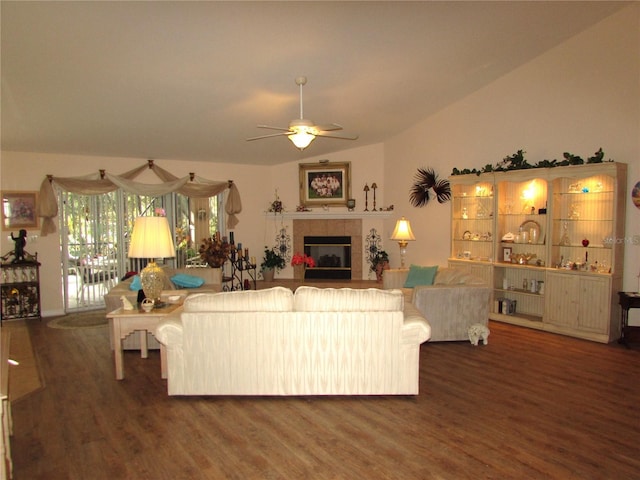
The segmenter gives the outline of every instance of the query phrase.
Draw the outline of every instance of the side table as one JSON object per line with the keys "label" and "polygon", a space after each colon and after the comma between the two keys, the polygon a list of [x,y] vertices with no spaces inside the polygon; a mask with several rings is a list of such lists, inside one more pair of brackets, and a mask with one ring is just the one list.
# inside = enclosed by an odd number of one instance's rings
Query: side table
{"label": "side table", "polygon": [[[170,315],[179,313],[182,307],[182,304],[167,304],[166,306],[152,310],[148,313],[141,309],[126,310],[119,308],[105,315],[110,321],[112,332],[112,338],[114,342],[115,372],[117,381],[124,379],[123,355],[122,340],[136,331],[140,331],[140,336],[141,358],[148,358],[147,331],[155,335],[155,331],[160,321]],[[167,378],[166,365],[166,353],[164,345],[160,344],[161,364],[161,372],[162,378]]]}
{"label": "side table", "polygon": [[627,344],[627,340],[631,331],[640,331],[640,327],[628,325],[628,314],[630,309],[635,308],[640,308],[640,293],[636,292],[618,292],[619,296],[619,303],[621,307],[621,336],[619,340],[619,343]]}

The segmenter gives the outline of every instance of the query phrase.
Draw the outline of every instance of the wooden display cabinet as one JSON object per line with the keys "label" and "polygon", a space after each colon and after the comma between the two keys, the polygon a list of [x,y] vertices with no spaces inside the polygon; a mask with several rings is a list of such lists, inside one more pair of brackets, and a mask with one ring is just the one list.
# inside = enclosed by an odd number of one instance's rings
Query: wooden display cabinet
{"label": "wooden display cabinet", "polygon": [[[549,168],[539,168],[449,177],[453,191],[451,256],[448,264],[479,275],[493,287],[490,319],[555,332],[606,343],[620,338],[620,322],[617,307],[617,292],[621,290],[624,259],[624,229],[627,165],[619,162]],[[503,312],[501,301],[506,301],[513,308]]]}

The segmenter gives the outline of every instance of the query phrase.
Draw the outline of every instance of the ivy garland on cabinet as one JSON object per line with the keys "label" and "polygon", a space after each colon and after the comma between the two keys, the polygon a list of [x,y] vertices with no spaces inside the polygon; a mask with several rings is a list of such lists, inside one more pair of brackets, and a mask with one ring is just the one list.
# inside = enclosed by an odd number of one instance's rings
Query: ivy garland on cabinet
{"label": "ivy garland on cabinet", "polygon": [[[475,174],[479,175],[483,173],[518,170],[536,168],[550,168],[560,166],[577,165],[603,163],[604,153],[601,147],[593,156],[588,157],[586,161],[580,157],[568,152],[563,153],[564,160],[543,160],[532,165],[524,157],[525,151],[519,150],[515,153],[506,157],[499,163],[494,166],[490,164],[485,165],[481,170],[464,168],[466,169],[460,170],[454,167],[451,175],[458,175]],[[609,159],[608,162],[612,162],[615,160]]]}

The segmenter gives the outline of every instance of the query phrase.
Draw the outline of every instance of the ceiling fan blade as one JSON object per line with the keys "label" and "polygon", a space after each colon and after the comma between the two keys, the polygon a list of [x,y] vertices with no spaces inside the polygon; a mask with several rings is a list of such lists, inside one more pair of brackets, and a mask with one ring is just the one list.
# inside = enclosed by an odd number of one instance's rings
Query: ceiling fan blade
{"label": "ceiling fan blade", "polygon": [[289,132],[290,130],[290,128],[286,127],[278,127],[266,125],[257,125],[258,128],[263,128],[268,129],[285,131]]}
{"label": "ceiling fan blade", "polygon": [[316,135],[320,137],[339,139],[350,140],[356,140],[359,138],[358,135],[352,136],[346,135],[338,135],[330,133],[320,132]]}
{"label": "ceiling fan blade", "polygon": [[250,141],[267,138],[280,136],[284,136],[292,134],[293,133],[287,130],[288,131],[284,132],[272,134],[260,136],[245,139],[247,140],[245,141]]}
{"label": "ceiling fan blade", "polygon": [[322,125],[318,125],[314,127],[319,131],[331,131],[342,130],[343,127],[340,125],[335,123],[331,123],[331,124]]}

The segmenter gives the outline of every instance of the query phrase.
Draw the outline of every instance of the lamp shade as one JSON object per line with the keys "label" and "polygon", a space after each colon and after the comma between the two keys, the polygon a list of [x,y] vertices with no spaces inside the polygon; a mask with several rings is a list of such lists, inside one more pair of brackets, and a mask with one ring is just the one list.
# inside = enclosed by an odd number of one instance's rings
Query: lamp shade
{"label": "lamp shade", "polygon": [[157,217],[138,217],[135,222],[128,253],[128,258],[145,258],[150,259],[174,257],[175,253],[174,243],[167,219],[159,216]]}
{"label": "lamp shade", "polygon": [[391,237],[391,240],[402,241],[414,241],[415,237],[412,231],[409,221],[403,217],[397,221],[395,228]]}
{"label": "lamp shade", "polygon": [[315,135],[302,131],[298,131],[296,134],[289,135],[289,139],[293,142],[295,146],[301,150],[305,148],[315,139]]}

